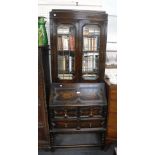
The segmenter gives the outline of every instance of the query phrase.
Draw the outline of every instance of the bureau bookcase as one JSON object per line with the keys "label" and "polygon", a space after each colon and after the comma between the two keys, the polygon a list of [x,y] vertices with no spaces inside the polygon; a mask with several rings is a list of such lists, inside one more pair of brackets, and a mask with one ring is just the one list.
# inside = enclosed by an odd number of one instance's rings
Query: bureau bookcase
{"label": "bureau bookcase", "polygon": [[[52,10],[50,13],[50,30],[51,52],[51,65],[52,81],[50,91],[50,97],[48,106],[50,135],[51,148],[53,149],[59,147],[71,147],[94,146],[104,146],[106,129],[107,105],[107,101],[105,93],[104,75],[105,67],[106,40],[107,36],[107,15],[105,12],[93,11],[69,10]],[[98,135],[98,141],[92,140],[94,135]],[[71,139],[71,143],[67,142],[68,137]],[[66,139],[66,143],[62,143],[65,141]]]}

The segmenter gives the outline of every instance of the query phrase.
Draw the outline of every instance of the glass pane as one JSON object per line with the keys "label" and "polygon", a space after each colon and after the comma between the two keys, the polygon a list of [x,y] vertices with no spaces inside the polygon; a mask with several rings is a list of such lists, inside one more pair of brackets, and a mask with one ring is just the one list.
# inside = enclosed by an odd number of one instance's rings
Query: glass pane
{"label": "glass pane", "polygon": [[87,25],[83,27],[83,49],[82,66],[82,75],[83,79],[88,80],[96,80],[98,78],[99,64],[99,50],[100,30],[99,26],[95,25]]}
{"label": "glass pane", "polygon": [[72,80],[74,78],[75,68],[75,27],[74,29],[73,25],[62,24],[58,26],[57,31],[57,42],[58,64],[58,78],[62,80]]}

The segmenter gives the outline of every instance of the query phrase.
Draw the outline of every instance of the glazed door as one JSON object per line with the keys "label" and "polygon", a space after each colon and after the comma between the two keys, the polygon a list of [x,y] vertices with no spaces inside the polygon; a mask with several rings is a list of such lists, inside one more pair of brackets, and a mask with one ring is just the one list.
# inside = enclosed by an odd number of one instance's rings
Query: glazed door
{"label": "glazed door", "polygon": [[53,48],[53,52],[52,50],[54,56],[53,63],[53,67],[54,71],[53,74],[55,75],[53,80],[57,82],[72,82],[77,80],[78,74],[76,64],[78,53],[77,51],[78,45],[76,38],[77,38],[77,23],[73,21],[62,20],[58,19],[60,20],[54,22],[53,29],[54,27],[53,33],[54,37],[53,38],[53,42],[54,44],[52,48]]}
{"label": "glazed door", "polygon": [[81,43],[80,41],[81,64],[80,77],[80,81],[85,82],[93,82],[102,81],[104,78],[104,74],[105,56],[105,51],[103,50],[106,45],[105,46],[106,38],[106,31],[104,28],[104,24],[100,22],[95,22],[84,20],[83,19],[80,23],[80,37]]}

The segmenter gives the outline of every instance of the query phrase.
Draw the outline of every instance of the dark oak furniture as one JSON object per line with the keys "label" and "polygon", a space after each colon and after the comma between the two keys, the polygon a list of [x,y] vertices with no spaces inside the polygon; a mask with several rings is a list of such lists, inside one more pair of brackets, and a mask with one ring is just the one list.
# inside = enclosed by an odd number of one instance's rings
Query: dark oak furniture
{"label": "dark oak furniture", "polygon": [[50,14],[50,33],[51,45],[52,51],[51,49],[52,61],[52,81],[55,82],[63,82],[61,83],[68,82],[68,83],[75,82],[104,82],[105,60],[106,43],[107,35],[107,15],[105,12],[91,11],[82,11],[60,10],[53,10]]}
{"label": "dark oak furniture", "polygon": [[106,79],[105,81],[107,93],[108,107],[107,125],[106,143],[109,144],[117,142],[117,85],[115,84],[113,84],[109,81],[111,80]]}
{"label": "dark oak furniture", "polygon": [[46,47],[38,47],[38,148],[41,149],[46,149],[50,147],[49,134],[48,120],[47,117],[48,117],[46,99],[47,101],[46,92],[46,87],[47,89],[45,82],[46,81],[45,78],[43,63],[43,54],[48,51],[48,48]]}
{"label": "dark oak furniture", "polygon": [[[99,133],[101,135],[100,139],[101,143],[97,145],[104,145],[105,135],[104,133],[106,129],[106,122],[107,106],[106,97],[104,89],[104,84],[102,83],[62,83],[53,83],[51,89],[51,97],[49,107],[50,122],[51,142],[52,147],[63,147],[61,146],[55,146],[54,141],[54,136],[59,133],[83,133],[83,137],[85,137],[84,133],[91,132]],[[89,144],[83,144],[82,140],[80,145],[87,146],[92,146],[92,143],[88,145]],[[78,145],[73,145],[74,143],[73,141],[68,147],[75,146],[80,146]],[[63,146],[67,147],[67,145]]]}
{"label": "dark oak furniture", "polygon": [[[49,119],[50,139],[51,149],[59,147],[71,147],[94,146],[104,146],[105,142],[106,129],[107,109],[107,103],[104,79],[105,63],[105,57],[107,33],[107,15],[105,12],[93,11],[71,10],[52,10],[50,13],[50,29],[51,51],[51,65],[52,81],[50,91],[50,98],[48,106],[49,111]],[[66,139],[59,139],[60,135],[63,136],[68,135],[70,138],[74,137],[74,140],[70,144],[66,144],[60,145],[59,141],[63,142]],[[95,143],[91,139],[89,144],[85,140],[89,137],[88,132],[93,137],[94,133],[98,138],[98,143]],[[80,136],[82,137],[81,141],[76,143]],[[77,139],[75,135],[79,135]]]}

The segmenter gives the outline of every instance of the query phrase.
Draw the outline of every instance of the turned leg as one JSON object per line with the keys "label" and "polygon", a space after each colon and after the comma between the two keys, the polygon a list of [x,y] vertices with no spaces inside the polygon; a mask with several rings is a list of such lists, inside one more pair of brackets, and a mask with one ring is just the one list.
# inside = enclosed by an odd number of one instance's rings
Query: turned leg
{"label": "turned leg", "polygon": [[50,138],[51,150],[52,152],[55,151],[54,144],[54,134],[52,133],[50,134]]}
{"label": "turned leg", "polygon": [[103,133],[101,133],[101,149],[104,149],[105,147],[105,134]]}

